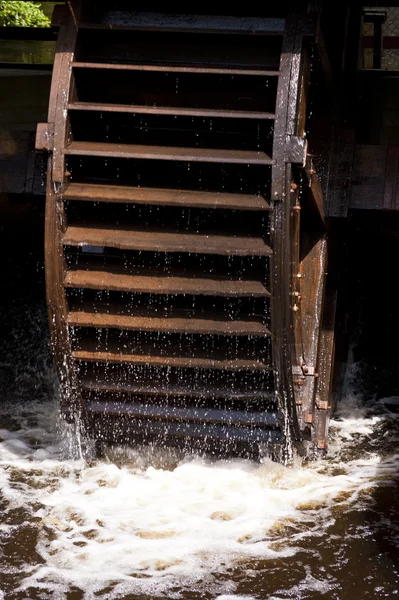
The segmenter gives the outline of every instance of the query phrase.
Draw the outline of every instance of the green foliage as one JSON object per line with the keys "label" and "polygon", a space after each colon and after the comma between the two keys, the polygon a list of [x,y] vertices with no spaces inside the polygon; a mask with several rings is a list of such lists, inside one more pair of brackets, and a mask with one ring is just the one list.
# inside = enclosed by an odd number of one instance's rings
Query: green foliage
{"label": "green foliage", "polygon": [[33,2],[16,0],[0,0],[0,26],[25,27],[46,27],[50,26],[50,22],[47,16],[44,14],[39,5]]}

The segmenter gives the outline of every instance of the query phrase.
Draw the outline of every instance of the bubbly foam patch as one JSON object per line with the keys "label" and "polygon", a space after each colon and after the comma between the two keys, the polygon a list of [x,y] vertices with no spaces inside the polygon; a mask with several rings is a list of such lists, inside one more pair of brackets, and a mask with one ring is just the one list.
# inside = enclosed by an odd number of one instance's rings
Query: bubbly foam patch
{"label": "bubbly foam patch", "polygon": [[[36,551],[43,562],[29,567],[20,587],[26,590],[33,586],[61,594],[73,585],[85,591],[87,597],[119,598],[128,593],[167,594],[172,598],[176,587],[182,589],[211,581],[213,577],[249,560],[270,560],[292,556],[301,548],[301,539],[321,534],[336,517],[337,508],[347,506],[397,470],[399,458],[392,455],[383,461],[376,453],[366,452],[362,457],[342,462],[337,448],[357,435],[369,435],[376,423],[375,418],[356,411],[346,418],[341,414],[333,424],[337,441],[329,460],[304,465],[299,462],[288,468],[266,460],[263,464],[237,460],[212,462],[197,458],[183,459],[177,454],[136,450],[123,454],[110,454],[107,460],[88,463],[81,459],[70,459],[70,448],[54,434],[56,407],[39,405],[20,419],[20,429],[0,431],[0,481],[2,493],[10,508],[26,507],[31,512],[37,532]],[[224,593],[214,594],[220,600],[238,598],[233,586]],[[304,585],[323,586],[309,575]]]}
{"label": "bubbly foam patch", "polygon": [[[378,486],[390,481],[399,471],[399,456],[397,452],[397,415],[394,398],[379,402],[377,409],[363,406],[355,392],[350,387],[332,422],[329,458],[311,463],[302,463],[299,459],[289,468],[266,460],[260,464],[244,460],[214,461],[184,456],[176,451],[152,448],[122,449],[108,452],[105,460],[82,460],[82,442],[71,430],[57,425],[58,406],[47,401],[32,401],[0,407],[0,500],[4,507],[0,535],[11,538],[27,525],[31,527],[32,551],[37,557],[17,568],[20,573],[17,585],[28,598],[32,587],[45,598],[64,599],[73,587],[83,590],[85,600],[100,598],[114,599],[136,594],[152,597],[184,598],[186,590],[207,590],[207,597],[217,600],[253,600],[254,596],[242,594],[231,573],[237,566],[245,570],[260,560],[272,563],[293,557],[305,547],[307,538],[322,537],[343,511],[362,502]],[[273,598],[302,597],[306,590],[321,596],[333,592],[335,582],[322,579],[306,567],[303,579],[274,594]],[[394,451],[382,453],[376,445],[378,439],[394,441]],[[0,589],[0,600],[8,595]]]}

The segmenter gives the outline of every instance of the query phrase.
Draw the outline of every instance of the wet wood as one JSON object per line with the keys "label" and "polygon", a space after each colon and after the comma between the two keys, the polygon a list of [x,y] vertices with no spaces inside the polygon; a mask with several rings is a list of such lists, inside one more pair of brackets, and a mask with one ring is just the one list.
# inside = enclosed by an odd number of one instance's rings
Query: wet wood
{"label": "wet wood", "polygon": [[227,278],[168,276],[155,271],[146,275],[135,275],[124,273],[117,269],[105,268],[99,270],[71,270],[65,275],[64,286],[70,288],[84,288],[100,290],[108,290],[150,294],[172,294],[205,295],[231,297],[266,297],[270,295],[261,282],[246,280],[234,280]]}
{"label": "wet wood", "polygon": [[89,373],[81,376],[81,385],[84,390],[96,392],[127,394],[139,394],[145,396],[201,398],[224,398],[239,401],[251,401],[256,402],[264,400],[270,401],[270,394],[259,390],[248,390],[244,391],[230,387],[223,387],[216,385],[188,385],[166,382],[155,384],[148,381],[141,383],[134,381],[111,381],[96,377]]}
{"label": "wet wood", "polygon": [[273,363],[276,374],[276,393],[282,418],[290,422],[289,435],[295,440],[300,440],[302,435],[299,427],[292,373],[292,363],[296,360],[295,343],[295,335],[292,306],[293,276],[292,268],[294,235],[291,205],[291,184],[294,179],[292,165],[286,162],[286,141],[288,137],[298,133],[296,129],[298,122],[297,115],[299,106],[301,62],[303,47],[303,20],[291,4],[291,13],[287,19],[280,64],[280,75],[277,93],[277,105],[273,147],[273,156],[275,164],[272,170],[272,181],[271,196],[275,203],[271,218],[271,237],[270,242],[273,249],[273,255],[271,259],[271,327],[273,338],[277,342],[272,345]]}
{"label": "wet wood", "polygon": [[324,200],[322,186],[310,156],[308,156],[306,163],[306,167],[304,170],[308,186],[306,191],[308,192],[307,196],[309,197],[312,212],[316,213],[324,226],[325,225],[324,204]]}
{"label": "wet wood", "polygon": [[[56,60],[54,64],[54,72],[50,98],[49,115],[49,129],[53,127],[53,144],[52,179],[54,183],[63,183],[65,179],[65,149],[68,133],[68,124],[67,111],[68,97],[71,84],[72,70],[72,63],[74,56],[76,44],[77,28],[70,13],[66,12],[64,22],[60,29],[56,53]],[[53,81],[55,84],[53,88]]]}
{"label": "wet wood", "polygon": [[215,149],[189,148],[184,148],[169,146],[150,146],[126,144],[74,141],[67,148],[65,152],[68,155],[93,156],[109,158],[113,157],[139,159],[179,161],[186,161],[247,164],[272,165],[272,159],[264,152],[241,150]]}
{"label": "wet wood", "polygon": [[80,398],[71,355],[71,347],[67,322],[68,308],[63,284],[65,263],[62,240],[66,222],[64,204],[59,201],[60,183],[64,181],[64,149],[67,127],[66,110],[71,73],[71,64],[75,47],[77,30],[67,14],[59,31],[51,85],[48,116],[49,131],[54,132],[52,137],[53,147],[48,159],[46,195],[45,238],[45,258],[46,292],[51,340],[60,383],[61,395],[61,406],[66,406],[70,409],[79,408]]}
{"label": "wet wood", "polygon": [[[235,372],[251,371],[258,373],[250,376],[253,382],[257,376],[264,378],[270,377],[272,370],[270,351],[271,338],[253,338],[251,345],[245,337],[223,339],[224,343],[216,342],[212,337],[198,336],[187,336],[179,334],[165,334],[161,335],[157,332],[135,332],[125,331],[122,336],[119,330],[99,332],[92,328],[75,332],[73,340],[73,356],[76,361],[91,363],[91,367],[99,366],[101,372],[106,363],[100,357],[109,356],[109,364],[123,372],[128,371],[129,361],[138,366],[148,366],[157,370],[167,367],[179,367],[189,369],[202,369],[196,374],[207,379],[211,376],[204,369],[215,369],[225,372],[220,374],[228,377]],[[126,362],[124,366],[119,365]]]}
{"label": "wet wood", "polygon": [[194,409],[173,407],[173,411],[168,406],[147,405],[136,403],[91,401],[88,405],[89,412],[104,414],[112,414],[117,416],[126,415],[137,418],[147,418],[161,420],[167,422],[174,421],[212,423],[221,423],[227,425],[243,425],[251,427],[277,427],[279,423],[277,412],[255,412],[235,410],[230,411],[211,408],[196,408]]}
{"label": "wet wood", "polygon": [[224,68],[211,66],[207,67],[185,66],[165,65],[135,64],[106,63],[102,62],[87,62],[75,61],[72,66],[75,68],[105,69],[114,70],[126,70],[145,71],[166,72],[187,73],[210,74],[233,75],[262,76],[269,77],[279,76],[278,68],[274,70],[268,69],[240,68]]}
{"label": "wet wood", "polygon": [[71,183],[63,194],[64,199],[71,200],[122,203],[129,203],[168,206],[180,206],[202,208],[218,208],[236,210],[270,211],[270,205],[264,197],[259,195],[220,193],[200,191],[163,189],[110,185]]}
{"label": "wet wood", "polygon": [[135,317],[133,310],[130,315],[122,307],[106,305],[92,304],[88,305],[78,305],[70,309],[68,316],[68,324],[74,326],[143,331],[155,331],[171,333],[197,334],[231,336],[271,336],[269,330],[263,325],[262,321],[253,319],[231,320],[221,315],[211,314],[207,317],[206,313],[197,318],[193,312],[171,311],[169,317],[160,317],[150,309]]}
{"label": "wet wood", "polygon": [[227,118],[265,120],[274,120],[276,114],[268,112],[213,109],[204,109],[184,107],[148,106],[140,105],[108,104],[89,102],[76,102],[68,105],[69,110],[91,111],[142,114],[169,115],[214,118]]}
{"label": "wet wood", "polygon": [[[186,423],[168,423],[167,429],[164,424],[141,418],[140,421],[129,420],[125,425],[119,417],[118,427],[106,434],[107,439],[115,439],[121,441],[130,441],[137,436],[141,439],[148,441],[154,438],[158,443],[163,439],[168,439],[172,437],[177,437],[187,441],[187,446],[196,439],[201,440],[201,447],[206,448],[214,439],[222,442],[225,447],[239,442],[250,447],[256,444],[278,443],[282,441],[282,436],[279,429],[264,429],[240,427],[231,427],[214,424]],[[98,414],[98,423],[91,423],[92,429],[98,433],[101,440],[104,435],[107,426],[102,415]]]}
{"label": "wet wood", "polygon": [[132,228],[126,228],[69,226],[63,238],[64,245],[81,246],[107,247],[130,250],[140,250],[154,252],[175,252],[205,254],[215,254],[231,256],[270,256],[272,252],[270,248],[261,237],[249,237],[240,236],[187,234],[161,231],[144,231]]}
{"label": "wet wood", "polygon": [[108,9],[100,14],[96,13],[92,18],[86,19],[81,23],[81,28],[126,29],[141,31],[158,31],[204,33],[246,34],[281,35],[284,30],[284,18],[270,18],[238,16],[197,15],[189,14],[183,15],[167,14],[155,12],[137,12],[121,10],[115,11]]}
{"label": "wet wood", "polygon": [[180,368],[223,370],[235,372],[236,371],[270,371],[271,367],[263,362],[240,359],[229,359],[200,358],[193,356],[188,357],[182,356],[159,356],[139,354],[130,354],[125,351],[104,351],[74,350],[72,353],[74,360],[83,362],[128,364],[129,365],[147,365],[163,367]]}
{"label": "wet wood", "polygon": [[332,386],[334,365],[335,345],[335,330],[337,299],[337,289],[328,290],[327,288],[320,339],[320,344],[318,368],[318,376],[316,384],[316,408],[314,416],[314,432],[315,443],[318,448],[322,450],[327,448],[328,436],[328,422],[331,414],[332,394]]}
{"label": "wet wood", "polygon": [[[57,286],[62,285],[61,332],[69,335],[74,348],[64,346],[78,378],[78,390],[86,399],[83,417],[91,430],[106,438],[122,431],[128,442],[136,435],[171,436],[198,439],[204,448],[206,436],[248,443],[300,439],[292,372],[298,354],[309,354],[315,373],[324,263],[311,270],[304,299],[305,340],[295,340],[292,291],[299,292],[292,279],[311,223],[293,225],[291,183],[300,180],[305,147],[301,138],[307,115],[308,60],[304,55],[304,32],[309,32],[307,17],[294,9],[285,26],[283,49],[279,35],[222,35],[215,31],[173,34],[164,30],[164,25],[139,24],[139,31],[103,28],[98,20],[78,34],[76,52],[72,43],[80,19],[78,14],[58,60],[55,110],[47,122],[56,124],[54,155],[57,164],[52,174],[54,198],[48,197],[60,216],[48,273],[58,251]],[[316,179],[310,182],[310,200],[319,208],[322,191]],[[149,262],[152,256],[166,263],[165,273]],[[315,406],[305,398],[308,422]],[[264,284],[271,279],[271,302],[263,302],[270,295]],[[238,411],[228,410],[230,400],[239,402]],[[224,297],[237,299],[230,310]],[[109,433],[101,428],[107,422],[111,424]],[[154,295],[146,305],[144,293]],[[217,424],[227,419],[231,427]],[[287,139],[298,143],[287,147]],[[287,432],[279,425],[288,422]],[[315,259],[309,247],[309,260]]]}
{"label": "wet wood", "polygon": [[54,124],[42,123],[38,123],[37,126],[36,132],[35,149],[38,151],[44,151],[48,152],[52,150],[53,146]]}
{"label": "wet wood", "polygon": [[306,362],[303,368],[305,377],[303,385],[297,395],[302,407],[302,418],[306,419],[308,415],[314,415],[315,403],[316,385],[320,354],[320,337],[324,302],[327,260],[327,242],[324,236],[313,235],[308,234],[301,248],[302,256],[302,271],[306,285],[301,284],[301,324],[303,339],[303,357]]}

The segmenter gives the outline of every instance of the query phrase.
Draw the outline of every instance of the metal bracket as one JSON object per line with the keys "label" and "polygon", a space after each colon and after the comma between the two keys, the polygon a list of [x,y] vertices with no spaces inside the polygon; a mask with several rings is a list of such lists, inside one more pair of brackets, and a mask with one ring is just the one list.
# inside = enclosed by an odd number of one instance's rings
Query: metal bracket
{"label": "metal bracket", "polygon": [[293,366],[292,371],[293,375],[304,376],[309,376],[318,377],[318,373],[315,371],[315,367],[303,364],[305,365],[301,366]]}
{"label": "metal bracket", "polygon": [[306,137],[292,136],[287,139],[286,146],[286,151],[285,162],[296,164],[299,164],[305,168],[307,155],[308,145]]}
{"label": "metal bracket", "polygon": [[324,401],[318,400],[316,398],[316,407],[320,410],[328,410],[332,407],[331,406],[328,401]]}

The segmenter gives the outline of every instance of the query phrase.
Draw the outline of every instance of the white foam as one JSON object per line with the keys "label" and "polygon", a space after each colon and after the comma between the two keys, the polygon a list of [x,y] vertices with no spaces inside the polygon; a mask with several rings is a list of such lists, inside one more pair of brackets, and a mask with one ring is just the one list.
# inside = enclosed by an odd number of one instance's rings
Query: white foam
{"label": "white foam", "polygon": [[[298,460],[289,468],[267,461],[260,465],[247,461],[207,461],[203,459],[184,459],[177,453],[134,449],[124,455],[115,452],[108,461],[88,463],[81,459],[70,459],[65,444],[54,432],[56,407],[42,404],[20,418],[20,429],[12,432],[4,429],[0,431],[0,482],[3,497],[14,507],[33,507],[38,529],[37,551],[45,562],[32,568],[21,585],[22,591],[34,586],[51,592],[54,598],[62,598],[72,584],[85,591],[85,598],[92,598],[108,586],[107,598],[116,598],[133,593],[173,596],[173,588],[188,589],[196,583],[210,585],[215,574],[222,573],[248,560],[265,560],[292,556],[300,549],[302,540],[324,534],[339,512],[398,471],[399,455],[392,455],[383,459],[375,452],[367,451],[352,459],[342,461],[342,452],[368,438],[381,422],[382,416],[371,415],[354,397],[341,407],[333,423],[336,441],[332,443],[329,459],[304,465]],[[306,588],[322,595],[334,584],[315,579],[309,571],[304,581],[291,590],[293,594]],[[250,596],[234,595],[235,587],[214,588],[217,600],[251,600]],[[16,484],[11,475],[16,469],[20,475]],[[32,414],[37,419],[36,425],[32,425]]]}
{"label": "white foam", "polygon": [[214,600],[255,600],[255,598],[253,596],[245,595],[246,596],[240,595],[241,596],[224,594],[219,596]]}

